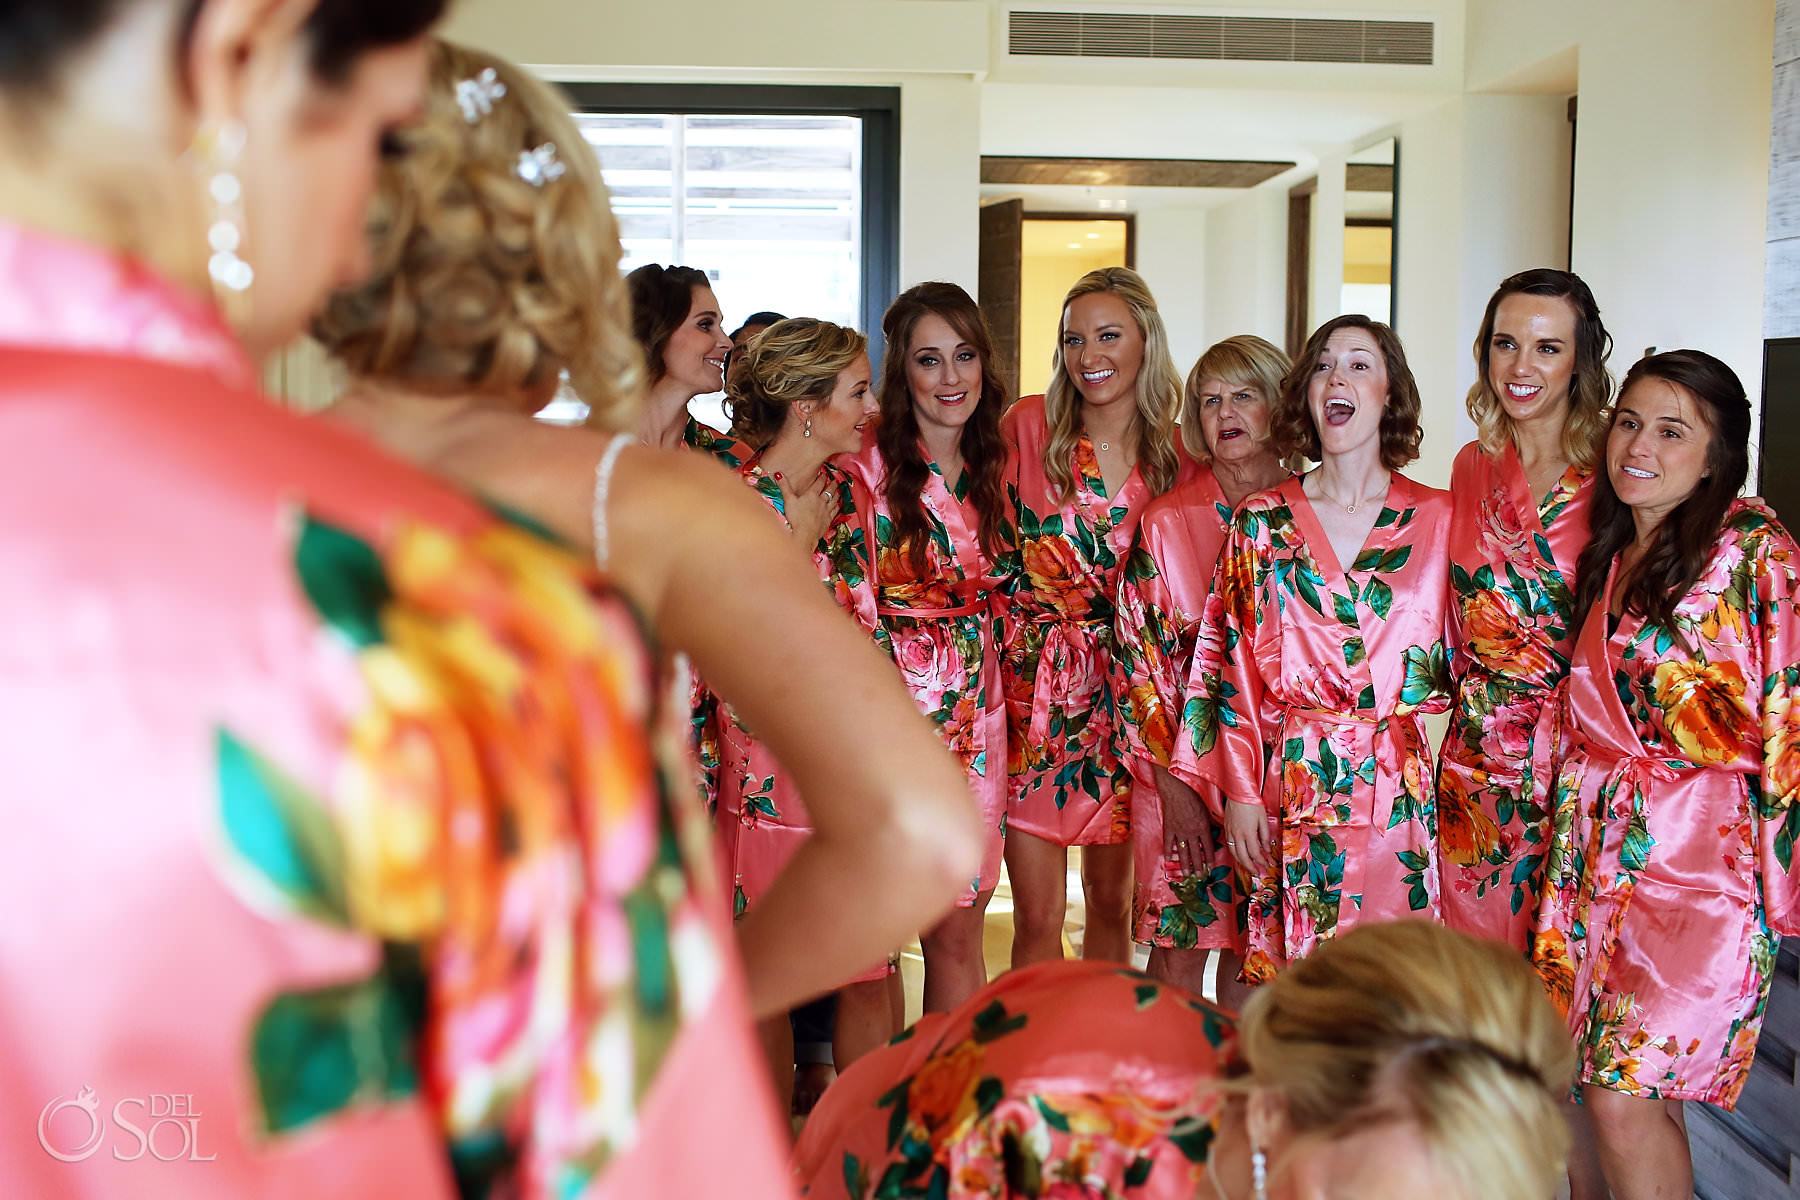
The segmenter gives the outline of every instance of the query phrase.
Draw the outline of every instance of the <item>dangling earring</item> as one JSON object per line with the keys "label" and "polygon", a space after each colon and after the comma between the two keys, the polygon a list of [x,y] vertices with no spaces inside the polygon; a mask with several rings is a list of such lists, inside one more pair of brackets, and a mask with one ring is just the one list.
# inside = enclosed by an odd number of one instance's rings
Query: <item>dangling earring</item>
{"label": "dangling earring", "polygon": [[1260,1147],[1253,1144],[1251,1160],[1253,1179],[1253,1200],[1267,1200],[1267,1173],[1268,1163],[1266,1154]]}
{"label": "dangling earring", "polygon": [[812,431],[812,424],[810,414],[806,419],[802,437],[810,438]]}
{"label": "dangling earring", "polygon": [[206,127],[197,133],[193,149],[200,162],[211,207],[207,238],[211,253],[207,264],[219,309],[234,326],[240,328],[248,314],[250,290],[256,273],[242,254],[246,244],[243,187],[237,168],[248,136],[242,123],[234,121]]}

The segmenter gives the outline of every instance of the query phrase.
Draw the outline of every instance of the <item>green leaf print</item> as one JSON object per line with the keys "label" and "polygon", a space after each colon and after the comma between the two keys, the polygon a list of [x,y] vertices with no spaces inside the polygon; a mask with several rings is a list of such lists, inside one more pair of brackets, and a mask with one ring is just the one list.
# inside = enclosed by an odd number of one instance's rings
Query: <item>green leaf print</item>
{"label": "green leaf print", "polygon": [[1169,1139],[1189,1162],[1202,1163],[1207,1161],[1211,1145],[1215,1138],[1215,1132],[1210,1123],[1196,1116],[1189,1116],[1178,1120],[1170,1130]]}
{"label": "green leaf print", "polygon": [[422,999],[415,965],[394,970],[385,967],[369,980],[277,995],[260,1013],[250,1034],[251,1062],[262,1130],[283,1134],[356,1104],[385,1102],[414,1095],[420,1079],[410,1056]]}
{"label": "green leaf print", "polygon": [[1028,1019],[1026,1014],[1010,1015],[1003,1002],[996,999],[975,1016],[972,1022],[972,1040],[983,1045],[1025,1027]]}
{"label": "green leaf print", "polygon": [[1349,597],[1334,593],[1333,598],[1335,615],[1340,624],[1353,628],[1359,628],[1359,622],[1354,601]]}
{"label": "green leaf print", "polygon": [[859,1198],[865,1195],[868,1184],[867,1170],[854,1153],[845,1153],[843,1165],[843,1177],[846,1189],[846,1195],[853,1198]]}
{"label": "green leaf print", "polygon": [[1343,644],[1342,651],[1346,667],[1353,669],[1363,662],[1365,655],[1363,639],[1359,636],[1347,639]]}
{"label": "green leaf print", "polygon": [[1634,873],[1642,872],[1648,865],[1649,853],[1655,841],[1648,833],[1645,816],[1641,804],[1641,797],[1634,796],[1634,809],[1626,824],[1619,860],[1621,870]]}
{"label": "green leaf print", "polygon": [[1374,528],[1378,529],[1385,528],[1393,524],[1398,519],[1399,515],[1395,510],[1384,506],[1380,512]]}
{"label": "green leaf print", "polygon": [[1154,1163],[1152,1159],[1146,1156],[1140,1156],[1132,1162],[1124,1174],[1122,1182],[1126,1188],[1140,1188],[1149,1180]]}
{"label": "green leaf print", "polygon": [[1385,620],[1388,618],[1393,601],[1393,591],[1386,582],[1377,579],[1371,580],[1364,592],[1364,600],[1379,619]]}
{"label": "green leaf print", "polygon": [[1161,989],[1153,984],[1144,984],[1136,987],[1133,992],[1135,1006],[1138,1011],[1144,1011],[1153,1005],[1161,995]]}
{"label": "green leaf print", "polygon": [[1408,646],[1403,653],[1404,676],[1400,699],[1401,705],[1409,709],[1418,707],[1436,695],[1446,693],[1449,688],[1446,656],[1443,642],[1433,642],[1429,649],[1416,646]]}
{"label": "green leaf print", "polygon": [[215,730],[216,765],[224,840],[235,859],[255,871],[254,887],[274,890],[283,906],[301,915],[347,929],[350,923],[344,875],[344,853],[338,833],[325,808],[264,756],[222,727]]}
{"label": "green leaf print", "polygon": [[363,539],[302,512],[300,533],[295,546],[295,566],[303,591],[320,618],[359,649],[385,642],[380,615],[393,599],[385,568],[375,550]]}
{"label": "green leaf print", "polygon": [[1066,1115],[1053,1107],[1041,1097],[1034,1096],[1032,1102],[1047,1124],[1053,1129],[1059,1132],[1066,1133],[1070,1132],[1070,1125]]}
{"label": "green leaf print", "polygon": [[978,1117],[985,1117],[992,1113],[1004,1097],[1004,1085],[998,1077],[989,1076],[981,1079],[975,1091]]}
{"label": "green leaf print", "polygon": [[1311,573],[1305,566],[1301,565],[1293,573],[1293,585],[1296,591],[1309,605],[1313,610],[1321,615],[1325,615],[1321,603],[1317,583]]}
{"label": "green leaf print", "polygon": [[1190,696],[1185,703],[1182,716],[1183,724],[1189,735],[1191,745],[1197,755],[1204,756],[1215,747],[1219,714],[1217,704],[1208,696]]}
{"label": "green leaf print", "polygon": [[1377,570],[1382,559],[1382,552],[1377,548],[1370,548],[1362,551],[1354,560],[1350,568],[1352,572],[1364,573]]}

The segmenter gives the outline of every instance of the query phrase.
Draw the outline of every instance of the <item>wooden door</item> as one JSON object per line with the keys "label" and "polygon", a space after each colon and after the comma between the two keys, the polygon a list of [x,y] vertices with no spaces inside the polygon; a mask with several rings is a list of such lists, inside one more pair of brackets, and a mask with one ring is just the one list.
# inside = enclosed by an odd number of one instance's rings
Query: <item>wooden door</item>
{"label": "wooden door", "polygon": [[1023,200],[1007,200],[981,206],[978,278],[978,302],[986,317],[994,340],[996,367],[1005,385],[1009,402],[1016,397],[1019,369],[1023,209]]}

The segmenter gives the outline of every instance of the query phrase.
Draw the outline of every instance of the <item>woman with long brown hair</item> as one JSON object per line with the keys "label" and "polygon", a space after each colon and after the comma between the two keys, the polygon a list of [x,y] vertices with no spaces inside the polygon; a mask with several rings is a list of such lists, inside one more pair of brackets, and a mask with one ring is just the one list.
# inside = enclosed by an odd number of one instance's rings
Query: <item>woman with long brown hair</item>
{"label": "woman with long brown hair", "polygon": [[1702,351],[1677,350],[1641,359],[1625,377],[1595,477],[1591,540],[1580,556],[1575,610],[1583,619],[1557,720],[1562,756],[1554,786],[1547,873],[1532,948],[1540,974],[1567,1016],[1579,1053],[1583,1102],[1592,1117],[1605,1179],[1618,1200],[1690,1196],[1693,1168],[1680,1108],[1686,1099],[1733,1109],[1751,1071],[1782,935],[1800,935],[1800,886],[1792,855],[1800,823],[1800,610],[1800,547],[1761,500],[1738,498],[1747,476],[1752,414],[1743,386],[1728,366]]}
{"label": "woman with long brown hair", "polygon": [[889,307],[882,325],[888,348],[879,391],[881,410],[877,431],[857,455],[841,460],[856,487],[856,505],[867,546],[877,605],[876,639],[895,659],[907,688],[965,768],[981,807],[987,842],[981,868],[950,915],[920,937],[925,960],[924,1010],[945,1012],[986,983],[981,924],[1000,871],[1006,799],[1005,715],[998,671],[998,592],[1010,535],[1005,487],[1008,453],[1000,429],[1006,398],[995,368],[989,331],[978,305],[958,285],[931,281],[907,290]]}
{"label": "woman with long brown hair", "polygon": [[1081,846],[1086,913],[1083,956],[1128,961],[1132,891],[1130,832],[1131,775],[1118,754],[1109,684],[1115,586],[1145,506],[1194,470],[1174,431],[1183,383],[1168,352],[1166,331],[1148,288],[1137,272],[1116,266],[1084,274],[1065,298],[1051,380],[1045,395],[1020,399],[1001,426],[1018,455],[1012,496],[1019,562],[1005,624],[1002,676],[1007,700],[1010,785],[1006,863],[1014,894],[1014,967],[1062,956],[1068,846]]}

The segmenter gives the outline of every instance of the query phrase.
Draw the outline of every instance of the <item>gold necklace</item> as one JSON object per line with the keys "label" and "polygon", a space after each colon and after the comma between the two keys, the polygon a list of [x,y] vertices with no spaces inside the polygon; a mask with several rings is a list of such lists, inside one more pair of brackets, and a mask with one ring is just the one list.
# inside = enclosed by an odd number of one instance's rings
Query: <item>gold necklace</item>
{"label": "gold necklace", "polygon": [[[1365,505],[1371,497],[1361,498],[1350,504],[1346,504],[1331,494],[1325,486],[1321,477],[1318,486],[1322,495],[1344,509],[1347,514],[1352,515],[1356,513],[1359,506]],[[1382,494],[1384,497],[1387,489],[1383,488]]]}

